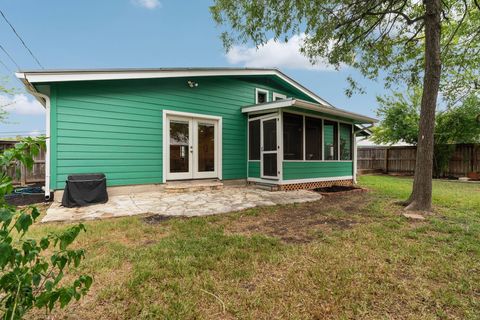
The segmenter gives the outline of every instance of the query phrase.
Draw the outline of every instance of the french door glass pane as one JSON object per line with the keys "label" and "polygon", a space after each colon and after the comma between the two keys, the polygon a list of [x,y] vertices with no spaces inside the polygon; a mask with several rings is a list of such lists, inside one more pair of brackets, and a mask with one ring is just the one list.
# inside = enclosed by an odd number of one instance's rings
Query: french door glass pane
{"label": "french door glass pane", "polygon": [[277,120],[275,119],[270,119],[272,120],[267,120],[263,122],[263,141],[264,151],[273,151],[277,150],[277,135],[276,126]]}
{"label": "french door glass pane", "polygon": [[264,154],[263,155],[263,175],[266,176],[276,177],[277,175],[277,153],[266,153]]}
{"label": "french door glass pane", "polygon": [[215,171],[215,128],[213,124],[198,123],[198,172],[210,172]]}
{"label": "french door glass pane", "polygon": [[189,122],[177,121],[170,121],[170,172],[172,173],[189,172],[189,158],[190,154],[189,149]]}

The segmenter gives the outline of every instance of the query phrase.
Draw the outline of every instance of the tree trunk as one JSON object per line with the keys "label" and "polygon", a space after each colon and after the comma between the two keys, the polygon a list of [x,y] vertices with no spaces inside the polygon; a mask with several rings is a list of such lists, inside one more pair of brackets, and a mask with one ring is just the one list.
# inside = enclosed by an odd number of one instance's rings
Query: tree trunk
{"label": "tree trunk", "polygon": [[413,188],[406,210],[430,211],[432,199],[432,181],[434,138],[435,114],[441,74],[440,44],[441,34],[441,0],[424,0],[426,10],[425,19],[425,69],[418,138],[414,179]]}

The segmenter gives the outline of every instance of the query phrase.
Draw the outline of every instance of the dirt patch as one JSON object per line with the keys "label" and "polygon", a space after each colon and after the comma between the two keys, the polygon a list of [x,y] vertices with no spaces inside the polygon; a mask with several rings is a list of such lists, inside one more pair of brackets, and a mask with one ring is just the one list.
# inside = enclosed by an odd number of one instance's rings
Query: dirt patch
{"label": "dirt patch", "polygon": [[369,196],[365,193],[357,193],[349,194],[341,193],[334,197],[326,197],[319,201],[301,204],[276,207],[274,212],[267,212],[273,210],[270,208],[260,208],[260,214],[256,215],[242,215],[232,223],[225,226],[225,231],[230,233],[253,234],[264,234],[280,238],[283,241],[289,243],[306,243],[322,237],[322,234],[335,230],[343,230],[348,229],[361,222],[360,216],[366,211],[365,207],[369,202]]}
{"label": "dirt patch", "polygon": [[329,196],[342,194],[347,193],[362,192],[366,192],[367,190],[362,188],[351,186],[329,186],[331,187],[327,187],[317,188],[312,191],[318,192],[324,196]]}
{"label": "dirt patch", "polygon": [[45,202],[45,196],[42,192],[42,194],[14,194],[5,196],[5,199],[8,204],[15,206],[21,206],[35,204],[41,203]]}
{"label": "dirt patch", "polygon": [[159,215],[152,215],[144,218],[143,219],[144,222],[148,224],[152,224],[153,225],[162,223],[169,220],[173,218],[173,216]]}

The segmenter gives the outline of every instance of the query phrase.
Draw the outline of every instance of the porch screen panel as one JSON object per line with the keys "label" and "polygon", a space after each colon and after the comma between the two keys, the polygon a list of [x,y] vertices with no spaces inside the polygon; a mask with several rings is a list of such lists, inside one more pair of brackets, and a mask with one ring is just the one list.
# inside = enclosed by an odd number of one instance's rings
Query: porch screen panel
{"label": "porch screen panel", "polygon": [[249,121],[249,160],[260,160],[260,120]]}
{"label": "porch screen panel", "polygon": [[317,118],[305,117],[305,160],[321,160],[322,140],[322,120]]}
{"label": "porch screen panel", "polygon": [[276,177],[277,175],[277,153],[266,153],[264,154],[263,155],[263,175],[265,176]]}
{"label": "porch screen panel", "polygon": [[336,122],[324,120],[324,160],[338,160],[338,123]]}
{"label": "porch screen panel", "polygon": [[284,160],[303,160],[303,116],[289,113],[283,113],[283,132],[284,154]]}
{"label": "porch screen panel", "polygon": [[352,160],[352,126],[348,124],[340,124],[340,160]]}

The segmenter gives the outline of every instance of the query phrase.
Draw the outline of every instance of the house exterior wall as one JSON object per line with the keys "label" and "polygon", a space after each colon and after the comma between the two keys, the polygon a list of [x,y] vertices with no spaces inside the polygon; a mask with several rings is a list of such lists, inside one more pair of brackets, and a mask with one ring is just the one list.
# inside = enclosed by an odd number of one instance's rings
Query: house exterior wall
{"label": "house exterior wall", "polygon": [[283,161],[283,181],[304,179],[327,178],[335,178],[351,176],[353,175],[353,162],[351,161]]}
{"label": "house exterior wall", "polygon": [[[282,94],[307,100],[312,100],[299,93],[262,78],[205,77],[205,78],[184,78],[75,82],[56,83],[51,85],[51,189],[63,189],[68,174],[102,172],[106,174],[109,186],[163,183],[163,161],[162,157],[163,125],[162,114],[164,110],[188,112],[222,117],[223,126],[222,135],[222,179],[239,179],[247,177],[247,143],[246,139],[247,119],[241,112],[241,108],[255,103],[255,87],[269,90],[270,100],[274,91]],[[193,80],[200,85],[194,88],[187,87],[187,80]]]}
{"label": "house exterior wall", "polygon": [[249,160],[248,163],[248,177],[253,178],[260,178],[260,161],[258,160]]}

